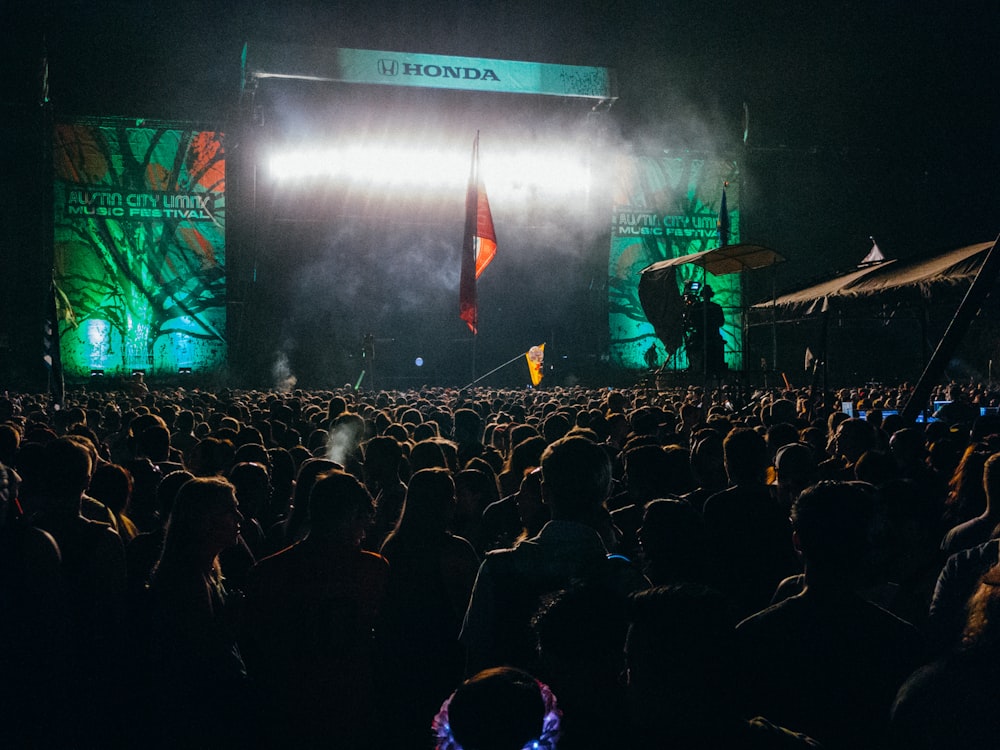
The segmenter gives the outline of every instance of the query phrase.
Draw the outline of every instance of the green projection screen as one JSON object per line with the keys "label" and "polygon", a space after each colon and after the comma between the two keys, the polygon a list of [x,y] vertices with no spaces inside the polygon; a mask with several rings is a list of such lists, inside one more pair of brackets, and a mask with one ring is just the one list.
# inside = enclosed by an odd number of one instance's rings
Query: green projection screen
{"label": "green projection screen", "polygon": [[225,159],[222,134],[169,123],[105,118],[57,124],[54,130],[54,277],[59,305],[61,356],[67,378],[89,377],[96,372],[125,376],[138,369],[155,376],[181,372],[208,373],[218,370],[226,362]]}
{"label": "green projection screen", "polygon": [[[679,156],[628,156],[620,158],[616,172],[609,260],[609,311],[610,359],[612,364],[629,369],[644,369],[651,365],[684,371],[690,366],[684,345],[669,356],[645,314],[639,300],[638,289],[641,270],[656,262],[715,248],[720,245],[719,223],[724,184],[726,190],[729,225],[728,245],[739,242],[739,186],[737,165],[733,162],[717,158],[709,159],[684,154]],[[682,293],[688,281],[707,282],[715,292],[714,300],[724,308],[725,324],[722,329],[725,361],[730,372],[743,369],[742,291],[740,275],[713,276],[692,263],[677,266],[678,293]]]}

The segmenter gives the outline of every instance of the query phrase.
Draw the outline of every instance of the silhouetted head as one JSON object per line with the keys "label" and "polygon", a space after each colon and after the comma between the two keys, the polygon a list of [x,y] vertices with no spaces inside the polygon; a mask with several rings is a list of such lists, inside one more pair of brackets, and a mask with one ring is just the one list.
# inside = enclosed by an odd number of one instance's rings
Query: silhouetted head
{"label": "silhouetted head", "polygon": [[456,487],[448,469],[438,468],[429,468],[418,471],[410,478],[400,519],[398,530],[413,532],[421,535],[445,532],[454,514],[456,502]]}
{"label": "silhouetted head", "polygon": [[309,495],[309,512],[312,534],[335,539],[353,545],[359,545],[364,538],[366,529],[372,523],[374,511],[372,499],[366,488],[353,476],[341,470],[333,470],[318,477]]}
{"label": "silhouetted head", "polygon": [[89,485],[93,465],[91,453],[79,442],[69,437],[62,437],[48,443],[43,451],[45,472],[42,478],[52,500],[58,502],[66,499],[78,501]]}
{"label": "silhouetted head", "polygon": [[184,483],[177,492],[167,525],[161,560],[158,567],[162,568],[168,561],[188,561],[200,564],[210,563],[219,575],[217,555],[223,550],[236,544],[243,515],[239,511],[234,487],[228,480],[217,477],[195,477]]}
{"label": "silhouetted head", "polygon": [[589,518],[593,512],[607,497],[611,480],[611,464],[609,456],[601,446],[584,437],[568,436],[557,441],[547,448],[541,457],[543,499],[551,507],[553,518],[572,520],[583,520]]}
{"label": "silhouetted head", "polygon": [[814,583],[817,577],[849,587],[858,582],[871,560],[871,534],[874,512],[873,487],[861,482],[822,481],[800,492],[791,509],[791,520],[796,545],[805,560],[807,581]]}
{"label": "silhouetted head", "polygon": [[763,481],[770,461],[765,440],[760,434],[749,428],[737,428],[730,432],[723,441],[724,460],[730,483],[736,485]]}
{"label": "silhouetted head", "polygon": [[548,688],[526,672],[508,667],[496,667],[481,672],[463,683],[444,704],[435,719],[433,727],[438,737],[438,750],[519,750],[530,747],[542,750],[554,750],[559,732],[559,714],[554,698]]}

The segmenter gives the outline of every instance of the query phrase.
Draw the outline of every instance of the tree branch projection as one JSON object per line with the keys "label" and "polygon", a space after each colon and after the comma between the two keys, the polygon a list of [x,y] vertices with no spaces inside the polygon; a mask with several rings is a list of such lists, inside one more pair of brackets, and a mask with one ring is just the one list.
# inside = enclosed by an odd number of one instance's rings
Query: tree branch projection
{"label": "tree branch projection", "polygon": [[[225,283],[224,250],[225,202],[225,163],[221,134],[168,127],[133,127],[123,120],[109,125],[79,123],[57,126],[54,143],[57,193],[55,233],[55,279],[69,301],[76,325],[98,320],[83,337],[81,356],[69,359],[70,374],[83,375],[108,353],[115,336],[123,345],[122,359],[115,362],[119,368],[167,365],[154,361],[154,348],[163,336],[218,343],[224,350]],[[107,342],[101,340],[100,325],[109,329]],[[96,354],[97,346],[104,346],[104,355]]]}

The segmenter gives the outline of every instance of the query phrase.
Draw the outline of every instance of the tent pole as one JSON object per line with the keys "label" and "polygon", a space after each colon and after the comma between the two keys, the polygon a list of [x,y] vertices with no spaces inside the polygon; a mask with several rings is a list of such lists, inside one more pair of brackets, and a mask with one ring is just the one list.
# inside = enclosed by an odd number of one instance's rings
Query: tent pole
{"label": "tent pole", "polygon": [[[777,366],[777,325],[776,290],[776,270],[772,264],[772,296],[771,319],[771,343],[772,345],[770,369],[776,370]],[[765,378],[766,376],[766,368],[765,370]]]}
{"label": "tent pole", "polygon": [[829,316],[828,312],[824,310],[822,321],[822,372],[823,386],[822,405],[824,418],[829,415],[825,414],[827,403],[827,395],[829,391],[828,364]]}
{"label": "tent pole", "polygon": [[742,364],[742,374],[744,386],[749,382],[750,368],[748,355],[749,342],[748,325],[749,321],[748,308],[746,301],[746,289],[747,269],[745,268],[740,271],[740,313],[741,317],[740,324],[740,353]]}
{"label": "tent pole", "polygon": [[[708,299],[705,295],[705,289],[707,286],[707,269],[703,268],[703,274],[701,295],[702,299],[702,314],[703,318],[701,327],[702,329],[702,348],[703,384],[706,394],[708,393],[710,384],[710,376],[708,343],[709,339],[708,328]],[[707,410],[705,416],[707,419]]]}
{"label": "tent pole", "polygon": [[991,289],[995,280],[1000,273],[1000,253],[998,249],[999,235],[989,250],[978,273],[970,286],[908,400],[901,415],[905,422],[915,422],[917,416],[926,405],[934,384],[939,380],[951,358]]}
{"label": "tent pole", "polygon": [[921,311],[921,362],[922,366],[926,367],[929,361],[928,342],[929,320],[929,303],[926,297],[922,298]]}

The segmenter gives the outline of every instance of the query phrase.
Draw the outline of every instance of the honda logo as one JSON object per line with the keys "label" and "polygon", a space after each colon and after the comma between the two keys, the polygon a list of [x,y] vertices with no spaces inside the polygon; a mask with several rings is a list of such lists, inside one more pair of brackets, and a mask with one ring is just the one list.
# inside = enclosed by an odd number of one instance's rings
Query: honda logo
{"label": "honda logo", "polygon": [[398,72],[398,63],[396,60],[388,59],[378,59],[378,72],[384,76],[395,76]]}

